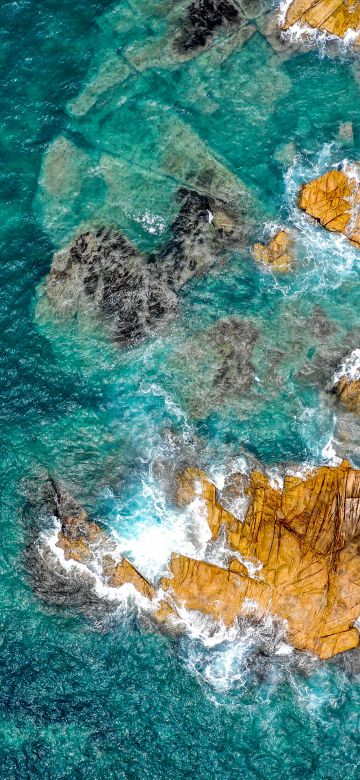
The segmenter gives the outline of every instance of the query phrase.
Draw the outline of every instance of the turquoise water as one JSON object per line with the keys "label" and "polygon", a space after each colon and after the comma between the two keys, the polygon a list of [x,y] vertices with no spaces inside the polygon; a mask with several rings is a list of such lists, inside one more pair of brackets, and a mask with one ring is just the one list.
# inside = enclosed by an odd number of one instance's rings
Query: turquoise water
{"label": "turquoise water", "polygon": [[[2,282],[0,290],[1,342],[1,642],[1,778],[181,779],[186,777],[345,780],[359,777],[359,658],[356,652],[328,664],[273,654],[281,647],[271,625],[210,641],[205,629],[178,640],[154,633],[129,609],[121,608],[115,617],[48,605],[34,591],[25,553],[31,534],[46,525],[36,499],[48,472],[65,483],[70,491],[120,539],[125,550],[149,577],[163,572],[171,549],[189,549],[188,528],[169,500],[169,485],[180,462],[202,465],[216,478],[255,458],[268,468],[330,461],[334,450],[359,465],[355,423],[349,414],[343,421],[326,390],[339,360],[358,345],[358,257],[354,249],[308,222],[295,208],[299,183],[345,159],[360,159],[359,65],[350,51],[277,54],[259,33],[231,50],[221,36],[198,56],[179,62],[171,45],[186,4],[127,2],[4,0],[0,9],[1,49],[2,170],[1,203]],[[136,347],[116,347],[97,324],[57,322],[46,300],[43,283],[54,251],[68,242],[81,223],[114,222],[145,252],[164,242],[177,211],[178,186],[198,187],[201,180],[225,197],[246,202],[249,236],[243,247],[183,288],[175,317],[161,330]],[[272,225],[290,225],[297,234],[294,273],[277,277],[254,264],[249,247],[254,240],[268,237]],[[255,335],[251,353],[236,353],[244,326]],[[353,142],[340,140],[339,125],[353,122]],[[226,355],[231,363],[226,383],[215,382]],[[231,317],[235,327],[223,340],[218,334]],[[339,424],[346,426],[346,441],[340,434]]]}

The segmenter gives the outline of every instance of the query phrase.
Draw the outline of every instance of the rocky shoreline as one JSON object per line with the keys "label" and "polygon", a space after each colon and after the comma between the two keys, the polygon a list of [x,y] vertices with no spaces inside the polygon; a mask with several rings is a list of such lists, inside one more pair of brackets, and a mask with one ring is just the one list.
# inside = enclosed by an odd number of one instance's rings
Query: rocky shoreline
{"label": "rocky shoreline", "polygon": [[[239,473],[232,478],[232,497],[246,496],[248,506],[244,518],[240,520],[221,504],[215,486],[202,471],[190,467],[179,475],[175,499],[178,507],[186,507],[196,500],[209,527],[210,544],[214,545],[221,537],[228,551],[227,564],[220,566],[206,560],[198,560],[174,553],[171,558],[168,573],[155,584],[150,582],[125,558],[119,558],[115,540],[89,518],[82,508],[58,488],[53,487],[56,516],[60,524],[52,554],[57,553],[57,565],[63,565],[63,577],[72,577],[72,569],[67,568],[68,563],[83,565],[84,587],[90,591],[94,590],[94,576],[98,577],[106,588],[133,587],[139,596],[147,600],[152,619],[159,624],[179,629],[183,608],[210,616],[215,623],[230,627],[241,617],[258,620],[270,613],[274,618],[284,621],[286,638],[296,649],[313,653],[323,660],[359,645],[359,634],[356,624],[360,611],[360,472],[344,461],[337,467],[320,467],[300,476],[285,474],[282,487],[273,484],[265,474],[255,470],[248,476]],[[47,537],[36,544],[49,555]],[[50,554],[49,566],[55,565]]]}

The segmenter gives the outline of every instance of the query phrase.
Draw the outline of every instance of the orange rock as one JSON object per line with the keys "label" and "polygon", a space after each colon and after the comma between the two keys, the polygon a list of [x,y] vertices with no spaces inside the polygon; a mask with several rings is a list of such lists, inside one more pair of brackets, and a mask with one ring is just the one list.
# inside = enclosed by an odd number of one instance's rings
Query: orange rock
{"label": "orange rock", "polygon": [[281,230],[271,240],[268,245],[260,243],[254,244],[253,250],[254,256],[256,260],[265,264],[277,271],[285,272],[290,270],[292,265],[293,259],[292,247],[293,243],[289,234],[285,231]]}
{"label": "orange rock", "polygon": [[334,391],[341,402],[351,411],[360,414],[360,379],[351,380],[345,377],[342,377],[335,386]]}
{"label": "orange rock", "polygon": [[357,215],[360,199],[356,180],[351,172],[332,170],[322,176],[304,185],[300,191],[299,202],[299,207],[316,219],[328,230],[344,234],[353,244],[360,246],[360,219]]}
{"label": "orange rock", "polygon": [[107,540],[107,536],[96,523],[90,521],[85,511],[81,509],[78,514],[73,516],[68,516],[62,521],[61,530],[59,534],[57,545],[62,548],[66,559],[72,559],[78,562],[86,564],[90,561],[93,556],[96,548],[103,545]]}
{"label": "orange rock", "polygon": [[267,476],[255,470],[247,480],[236,475],[233,485],[243,492],[245,482],[249,503],[244,522],[240,521],[220,504],[215,486],[202,471],[191,468],[185,470],[178,478],[176,497],[179,504],[184,506],[196,499],[202,502],[213,540],[225,533],[229,550],[233,552],[226,568],[178,554],[172,556],[169,575],[161,579],[158,592],[126,559],[117,563],[110,550],[113,544],[99,526],[89,521],[85,512],[79,511],[77,516],[63,519],[58,542],[67,557],[90,565],[94,558],[101,563],[104,580],[115,588],[130,582],[144,596],[156,604],[156,598],[162,594],[155,616],[159,622],[165,623],[174,618],[181,607],[200,611],[230,627],[241,614],[259,616],[268,613],[287,622],[287,638],[297,649],[310,651],[325,659],[359,644],[359,635],[354,623],[360,615],[360,472],[344,461],[337,467],[319,467],[302,477],[286,475],[282,488],[270,483]]}
{"label": "orange rock", "polygon": [[184,603],[191,609],[200,610],[230,625],[238,615],[257,609],[258,613],[268,612],[287,621],[289,641],[298,649],[311,651],[324,658],[358,645],[360,636],[353,625],[360,612],[360,494],[360,473],[345,461],[338,467],[321,467],[304,478],[286,476],[282,490],[271,485],[267,477],[256,471],[249,477],[248,492],[251,499],[244,523],[239,522],[221,507],[211,484],[206,482],[202,473],[188,472],[182,477],[188,484],[192,478],[197,485],[197,495],[201,484],[210,527],[215,539],[222,524],[225,528],[229,547],[245,558],[261,562],[262,568],[257,578],[250,577],[241,565],[224,569],[202,561],[195,561],[183,556],[172,556],[171,576],[162,580],[161,585],[164,590],[170,590],[175,602]]}
{"label": "orange rock", "polygon": [[360,7],[358,2],[353,0],[293,0],[288,9],[283,27],[286,30],[294,24],[299,23],[321,30],[333,35],[343,38],[348,31],[360,32]]}
{"label": "orange rock", "polygon": [[120,562],[116,562],[111,556],[104,556],[103,559],[104,569],[104,573],[107,579],[108,584],[112,587],[120,587],[125,584],[129,583],[133,585],[141,595],[151,600],[156,596],[156,590],[137,570],[128,560],[124,558]]}

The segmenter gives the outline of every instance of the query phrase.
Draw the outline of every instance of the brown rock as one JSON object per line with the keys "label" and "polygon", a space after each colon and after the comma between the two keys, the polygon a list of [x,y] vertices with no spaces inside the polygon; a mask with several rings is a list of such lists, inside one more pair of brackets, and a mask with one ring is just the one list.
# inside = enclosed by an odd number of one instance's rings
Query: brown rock
{"label": "brown rock", "polygon": [[[115,561],[114,544],[99,526],[89,521],[84,510],[63,518],[58,543],[67,557],[91,565],[93,559],[101,563],[104,580],[114,588],[131,582],[139,593],[155,603],[155,618],[162,623],[172,622],[177,613],[177,606],[200,611],[230,627],[241,614],[260,616],[268,613],[287,622],[287,638],[297,649],[311,651],[323,659],[357,646],[359,642],[359,635],[354,623],[360,615],[360,472],[344,461],[337,467],[319,467],[303,477],[287,475],[282,488],[272,485],[266,475],[254,469],[249,478],[236,476],[232,487],[248,494],[249,503],[244,522],[240,521],[220,504],[215,486],[202,471],[189,467],[178,478],[176,496],[178,503],[184,507],[195,499],[202,499],[213,541],[225,532],[228,548],[234,552],[226,568],[178,554],[172,556],[169,575],[161,579],[159,592],[127,560]],[[161,601],[157,607],[156,599],[161,592]]]}
{"label": "brown rock", "polygon": [[352,0],[293,0],[287,12],[284,24],[282,29],[288,30],[294,23],[306,24],[313,28],[321,30],[333,35],[343,38],[348,31],[360,32],[360,8],[359,3]]}
{"label": "brown rock", "polygon": [[277,271],[286,272],[291,269],[293,261],[293,242],[290,236],[285,230],[281,230],[276,234],[268,244],[256,243],[253,248],[254,256],[256,260],[265,264]]}
{"label": "brown rock", "polygon": [[358,645],[359,635],[353,625],[360,612],[360,474],[345,461],[338,467],[321,467],[304,478],[286,476],[282,490],[272,486],[266,476],[256,471],[252,473],[247,489],[251,499],[244,523],[239,522],[219,505],[213,484],[205,481],[202,473],[186,472],[183,478],[189,496],[190,479],[204,487],[203,493],[209,524],[215,539],[221,526],[225,526],[229,547],[245,558],[261,562],[262,568],[256,579],[249,576],[242,566],[230,564],[229,570],[177,555],[172,557],[170,578],[164,578],[161,583],[163,590],[170,590],[176,602],[184,603],[191,609],[200,610],[230,625],[239,614],[255,610],[259,613],[269,612],[287,621],[289,641],[298,649],[312,651],[323,659]]}
{"label": "brown rock", "polygon": [[334,387],[334,391],[341,402],[351,411],[355,412],[356,414],[360,414],[360,379],[351,380],[344,376],[343,375]]}
{"label": "brown rock", "polygon": [[359,200],[358,186],[355,178],[350,172],[332,170],[327,173],[303,186],[300,192],[299,201],[299,207],[316,219],[328,230],[344,234],[353,244],[360,246],[360,219],[357,215]]}
{"label": "brown rock", "polygon": [[72,559],[78,562],[86,564],[93,558],[96,548],[105,544],[107,540],[106,535],[96,523],[90,521],[85,511],[81,509],[78,515],[70,516],[66,516],[62,521],[57,546],[63,549],[64,553],[66,559]]}

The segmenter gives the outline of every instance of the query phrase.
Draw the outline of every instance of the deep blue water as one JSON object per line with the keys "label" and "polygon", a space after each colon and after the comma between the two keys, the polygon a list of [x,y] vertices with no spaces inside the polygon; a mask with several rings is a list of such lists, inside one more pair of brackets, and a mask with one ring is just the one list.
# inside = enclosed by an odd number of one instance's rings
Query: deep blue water
{"label": "deep blue water", "polygon": [[[216,47],[180,64],[162,42],[172,34],[172,3],[23,0],[2,3],[0,11],[1,49],[1,155],[0,222],[2,257],[0,296],[1,576],[1,780],[29,778],[160,779],[207,778],[350,780],[359,776],[359,662],[340,662],[299,667],[278,656],[249,664],[245,637],[210,648],[199,638],[173,639],[154,633],[123,612],[112,621],[46,605],[33,591],[25,554],[33,514],[28,502],[48,473],[65,482],[76,497],[124,540],[143,572],[155,573],[186,532],[163,497],[160,462],[188,458],[214,473],[229,471],[239,457],[254,456],[270,469],[281,464],[326,462],[329,441],[357,465],[356,441],[339,442],[333,403],[325,391],[334,355],[354,349],[359,341],[357,251],[306,221],[295,207],[299,183],[345,158],[356,160],[360,152],[359,64],[351,52],[321,53],[317,50],[282,58],[259,33],[221,60]],[[218,170],[223,191],[251,193],[255,218],[254,238],[267,237],[272,223],[299,228],[296,264],[292,274],[276,277],[255,264],[248,247],[184,289],[176,317],[167,330],[133,349],[118,348],[97,328],[79,329],[55,322],[44,301],[42,284],[54,252],[70,238],[80,223],[98,219],[116,223],[141,249],[150,250],[164,239],[176,211],[175,190],[207,167]],[[256,379],[245,393],[235,384],[217,393],[213,381],[221,358],[210,332],[219,320],[231,317],[248,320],[258,333],[252,360]],[[352,121],[353,143],[340,140],[339,125]]]}

